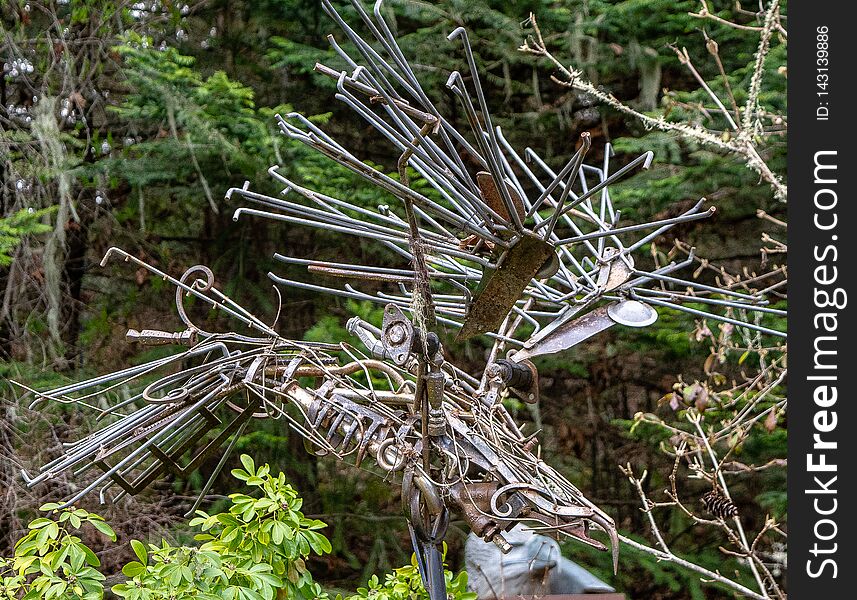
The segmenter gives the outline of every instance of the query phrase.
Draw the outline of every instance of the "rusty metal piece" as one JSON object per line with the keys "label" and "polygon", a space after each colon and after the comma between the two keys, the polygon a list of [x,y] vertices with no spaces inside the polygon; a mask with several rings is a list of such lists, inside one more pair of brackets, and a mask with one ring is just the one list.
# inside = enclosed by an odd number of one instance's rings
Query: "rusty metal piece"
{"label": "rusty metal piece", "polygon": [[483,248],[492,251],[496,248],[495,244],[476,235],[472,234],[461,240],[458,244],[458,249],[467,249],[476,254],[483,250]]}
{"label": "rusty metal piece", "polygon": [[491,542],[495,544],[502,553],[507,554],[512,551],[512,546],[507,540],[501,533],[495,533],[491,538]]}
{"label": "rusty metal piece", "polygon": [[561,263],[559,257],[556,253],[552,253],[548,259],[536,273],[534,279],[542,280],[545,279],[549,279],[555,275],[559,270]]}
{"label": "rusty metal piece", "polygon": [[498,359],[496,363],[500,369],[500,376],[504,384],[510,387],[516,387],[522,389],[529,389],[534,384],[534,367],[530,365],[517,364],[507,359]]}
{"label": "rusty metal piece", "polygon": [[382,273],[372,273],[361,271],[330,267],[312,264],[307,266],[307,271],[313,273],[317,273],[333,277],[362,280],[398,283],[402,282],[402,276]]}
{"label": "rusty metal piece", "polygon": [[410,320],[399,307],[393,304],[389,304],[385,307],[382,328],[382,343],[385,347],[385,351],[393,362],[400,366],[405,365],[412,352],[416,338],[416,332]]}
{"label": "rusty metal piece", "polygon": [[[507,222],[512,222],[511,216],[496,185],[492,176],[488,171],[481,171],[476,174],[477,184],[480,190],[481,197],[489,207]],[[507,183],[506,187],[511,198],[514,207],[520,220],[524,219],[526,212],[520,194],[512,186]]]}
{"label": "rusty metal piece", "polygon": [[[387,459],[386,452],[389,446],[381,447],[392,430],[392,424],[388,418],[371,408],[352,401],[338,394],[332,394],[330,399],[311,393],[293,381],[282,391],[302,408],[309,426],[316,433],[326,429],[327,433],[323,436],[327,443],[318,443],[324,452],[334,454],[341,458],[355,452],[354,465],[359,467],[367,453],[377,458],[379,463]],[[378,459],[379,453],[383,453],[382,458]]]}
{"label": "rusty metal piece", "polygon": [[487,382],[487,393],[483,395],[482,402],[488,406],[493,406],[500,400],[500,396],[503,391],[508,389],[526,403],[533,404],[538,403],[539,395],[538,371],[533,363],[525,360],[520,363],[501,358],[492,363],[486,368]]}
{"label": "rusty metal piece", "polygon": [[480,397],[481,402],[488,407],[494,407],[500,400],[501,393],[505,388],[501,375],[501,368],[495,362],[487,367],[485,372],[487,379],[487,385],[484,393]]}
{"label": "rusty metal piece", "polygon": [[633,274],[633,264],[629,257],[630,266],[623,260],[616,259],[619,254],[619,250],[614,247],[606,247],[602,254],[602,259],[603,265],[599,271],[598,278],[596,285],[605,292],[614,290],[626,282]]}
{"label": "rusty metal piece", "polygon": [[428,436],[437,437],[445,434],[446,430],[446,421],[444,412],[442,407],[444,395],[445,375],[439,369],[426,374],[425,379],[429,411],[427,428]]}
{"label": "rusty metal piece", "polygon": [[584,340],[612,326],[616,323],[608,314],[608,306],[601,306],[573,320],[566,321],[539,339],[534,338],[528,346],[516,352],[509,357],[515,362],[521,362],[536,356],[556,353],[570,348]]}
{"label": "rusty metal piece", "polygon": [[458,482],[448,487],[449,497],[457,510],[473,533],[487,541],[494,535],[506,527],[490,514],[491,510],[490,501],[498,486],[497,482],[478,482],[467,485]]}
{"label": "rusty metal piece", "polygon": [[526,403],[535,404],[539,402],[539,377],[538,372],[535,366],[531,361],[524,359],[517,362],[507,359],[499,359],[495,362],[502,368],[501,378],[511,391]]}
{"label": "rusty metal piece", "polygon": [[467,315],[456,339],[463,340],[498,328],[520,298],[522,294],[533,278],[555,253],[553,246],[539,237],[525,233],[502,257],[496,270],[487,274],[487,278],[468,309]]}

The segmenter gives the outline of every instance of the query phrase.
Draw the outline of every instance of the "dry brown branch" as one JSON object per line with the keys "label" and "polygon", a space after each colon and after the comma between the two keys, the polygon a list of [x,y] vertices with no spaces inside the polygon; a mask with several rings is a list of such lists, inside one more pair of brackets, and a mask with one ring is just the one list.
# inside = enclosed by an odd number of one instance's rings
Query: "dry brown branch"
{"label": "dry brown branch", "polygon": [[[757,579],[761,592],[753,590],[717,572],[712,571],[674,554],[664,539],[659,526],[651,511],[656,505],[649,498],[642,484],[649,473],[645,471],[638,477],[629,465],[620,468],[635,488],[640,498],[642,505],[641,509],[646,515],[652,535],[656,538],[658,547],[654,548],[638,542],[623,535],[619,536],[620,541],[639,550],[653,555],[662,560],[674,563],[700,575],[709,582],[716,582],[726,586],[749,598],[762,599],[770,598],[761,582],[761,578]],[[736,554],[746,559],[746,555]]]}
{"label": "dry brown branch", "polygon": [[[762,156],[755,141],[757,132],[764,130],[760,122],[761,112],[758,105],[764,67],[769,54],[771,37],[774,30],[779,30],[780,17],[779,0],[773,0],[765,13],[764,25],[758,28],[752,27],[746,30],[761,34],[744,113],[739,125],[726,108],[720,98],[709,86],[692,64],[686,49],[676,50],[682,63],[686,65],[702,88],[722,113],[735,136],[726,138],[721,134],[690,123],[669,121],[663,116],[653,117],[636,110],[583,78],[581,71],[564,64],[551,53],[540,29],[535,15],[529,15],[533,32],[519,48],[523,52],[547,59],[558,69],[563,78],[551,76],[552,80],[561,86],[587,93],[621,113],[632,117],[650,129],[673,132],[680,136],[720,150],[736,154],[748,168],[758,173],[760,177],[772,187],[776,198],[784,202],[787,195],[787,187],[781,176],[773,172]],[[709,12],[704,1],[703,8],[696,16],[712,18],[718,22],[722,20]],[[739,111],[727,79],[727,89],[737,117]],[[709,51],[719,64],[719,57],[714,46],[708,43]],[[707,43],[714,41],[706,36]]]}
{"label": "dry brown branch", "polygon": [[[706,0],[701,0],[701,8],[697,13],[689,12],[688,15],[702,19],[707,19],[719,24],[732,28],[746,31],[759,32],[763,31],[765,27],[737,23],[723,18],[715,14],[711,13]],[[787,37],[787,31],[782,25],[779,13],[777,13],[774,27],[785,37]],[[738,12],[758,19],[760,13],[754,13],[747,11],[740,10],[740,3],[735,3],[739,8]]]}

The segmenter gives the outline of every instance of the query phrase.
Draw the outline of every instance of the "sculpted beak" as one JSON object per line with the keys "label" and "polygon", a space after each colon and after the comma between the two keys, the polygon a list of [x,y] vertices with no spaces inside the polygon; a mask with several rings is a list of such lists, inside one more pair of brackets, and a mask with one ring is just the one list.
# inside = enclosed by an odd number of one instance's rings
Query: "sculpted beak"
{"label": "sculpted beak", "polygon": [[618,571],[618,562],[619,542],[618,533],[612,519],[601,511],[597,511],[592,515],[591,520],[607,533],[610,539],[610,543],[613,563],[614,576]]}

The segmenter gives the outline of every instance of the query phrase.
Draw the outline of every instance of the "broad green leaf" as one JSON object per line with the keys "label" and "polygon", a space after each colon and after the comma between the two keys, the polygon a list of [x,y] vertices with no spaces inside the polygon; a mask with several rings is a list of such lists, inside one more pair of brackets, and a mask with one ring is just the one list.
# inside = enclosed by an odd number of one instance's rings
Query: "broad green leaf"
{"label": "broad green leaf", "polygon": [[242,454],[240,457],[240,461],[247,471],[249,475],[255,475],[255,465],[253,460],[250,456],[246,454]]}
{"label": "broad green leaf", "polygon": [[101,565],[100,561],[93,551],[86,546],[80,543],[79,547],[85,555],[86,560],[87,564],[96,567]]}
{"label": "broad green leaf", "polygon": [[43,518],[38,518],[30,522],[28,526],[29,529],[39,529],[53,522],[53,520],[47,518],[41,517]]}
{"label": "broad green leaf", "polygon": [[247,481],[250,476],[245,470],[241,469],[231,469],[231,473],[235,478],[243,481]]}
{"label": "broad green leaf", "polygon": [[146,567],[141,563],[137,561],[131,561],[125,565],[122,569],[123,574],[130,578],[138,577],[146,572]]}
{"label": "broad green leaf", "polygon": [[132,549],[139,560],[143,565],[148,565],[148,554],[144,544],[138,540],[132,539],[130,542]]}
{"label": "broad green leaf", "polygon": [[107,536],[113,541],[116,541],[117,537],[114,531],[106,522],[102,521],[95,520],[90,522],[98,531]]}

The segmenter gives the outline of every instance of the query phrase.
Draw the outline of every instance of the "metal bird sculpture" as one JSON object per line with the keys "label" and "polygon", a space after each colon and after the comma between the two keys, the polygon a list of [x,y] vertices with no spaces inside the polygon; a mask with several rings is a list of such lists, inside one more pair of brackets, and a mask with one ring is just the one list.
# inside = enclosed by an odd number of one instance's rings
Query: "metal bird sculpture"
{"label": "metal bird sculpture", "polygon": [[[332,47],[349,68],[344,72],[316,64],[316,71],[337,80],[336,95],[391,145],[398,157],[394,177],[368,165],[301,114],[277,116],[281,132],[347,168],[391,196],[395,203],[372,209],[316,192],[287,178],[276,165],[268,173],[284,187],[277,198],[251,191],[247,185],[229,190],[227,198],[244,198],[250,205],[236,209],[234,218],[259,217],[376,241],[401,265],[377,266],[274,255],[283,264],[306,266],[309,273],[352,280],[339,289],[268,274],[279,285],[384,304],[383,323],[373,324],[352,317],[347,327],[365,349],[337,339],[325,344],[289,340],[217,289],[211,270],[194,266],[177,279],[120,250],[111,248],[104,260],[118,254],[172,283],[184,332],[128,331],[129,342],[187,346],[177,354],[72,385],[36,393],[39,398],[91,408],[108,424],[66,447],[64,454],[25,479],[32,486],[64,471],[99,473],[67,502],[99,489],[101,499],[137,493],[168,473],[186,475],[222,447],[226,448],[199,498],[203,498],[239,436],[254,418],[281,419],[303,437],[310,453],[329,454],[401,482],[403,506],[425,586],[433,600],[446,598],[440,547],[452,510],[462,517],[477,536],[510,550],[503,533],[521,522],[539,533],[568,536],[601,549],[606,545],[589,534],[592,525],[608,534],[616,567],[618,539],[614,521],[540,458],[538,438],[523,433],[501,401],[509,393],[531,403],[538,400],[538,373],[530,358],[567,350],[615,324],[645,328],[658,318],[657,308],[668,307],[754,330],[761,335],[784,335],[744,315],[782,314],[760,296],[675,277],[694,257],[646,272],[635,265],[634,253],[677,224],[710,217],[701,200],[678,217],[625,225],[611,200],[609,185],[653,160],[650,151],[612,172],[608,144],[600,167],[584,164],[592,140],[583,133],[577,150],[564,166],[555,171],[530,148],[517,152],[492,122],[466,31],[460,27],[450,34],[451,49],[462,48],[469,78],[452,71],[446,84],[466,116],[467,128],[460,128],[441,113],[423,88],[376,3],[371,14],[353,0],[359,23],[348,24],[326,0],[322,6],[350,41],[351,54],[331,36]],[[494,342],[482,373],[474,377],[445,358],[438,327],[456,328],[458,340],[485,335]],[[192,323],[182,302],[189,294],[247,325],[249,333],[210,333]],[[390,291],[370,292],[359,290],[359,281],[390,286]],[[412,187],[412,177],[433,189],[425,194]]]}
{"label": "metal bird sculpture", "polygon": [[[32,487],[62,472],[98,474],[65,502],[69,505],[97,489],[102,501],[138,493],[166,474],[186,476],[223,446],[227,447],[196,502],[202,499],[221,470],[235,442],[253,418],[280,419],[305,439],[306,450],[367,468],[402,484],[402,500],[426,586],[434,598],[445,598],[442,561],[439,549],[453,509],[477,535],[508,550],[503,533],[518,522],[555,535],[563,534],[604,550],[604,544],[588,535],[590,523],[607,532],[615,555],[617,540],[614,522],[565,478],[539,458],[538,438],[524,435],[498,398],[477,392],[478,381],[444,359],[436,336],[423,336],[394,304],[388,307],[381,330],[355,317],[347,325],[367,347],[365,352],[343,341],[332,344],[287,340],[219,290],[209,269],[195,266],[176,279],[120,249],[112,248],[101,264],[118,255],[176,286],[177,314],[187,328],[176,333],[157,330],[128,331],[128,341],[144,345],[187,345],[185,351],[89,380],[36,394],[34,405],[48,399],[95,411],[107,424],[90,435],[65,445],[64,453],[32,475],[23,471],[25,482]],[[209,332],[193,323],[184,307],[185,296],[192,296],[246,324],[250,334]]]}

